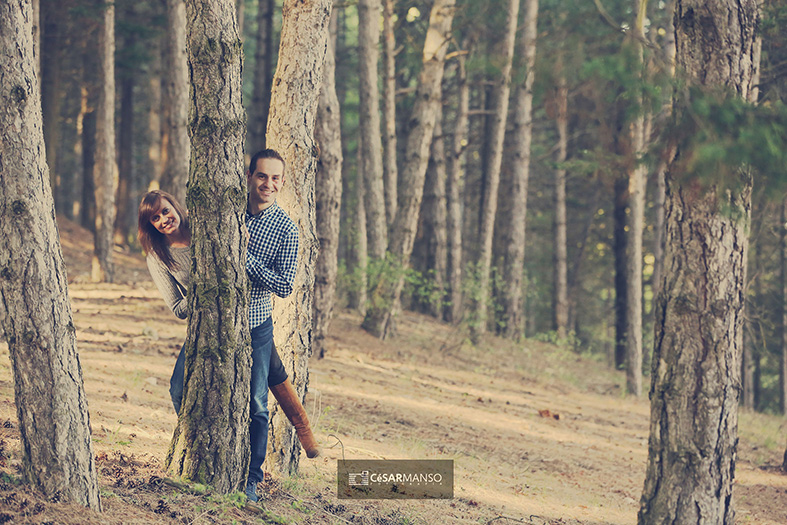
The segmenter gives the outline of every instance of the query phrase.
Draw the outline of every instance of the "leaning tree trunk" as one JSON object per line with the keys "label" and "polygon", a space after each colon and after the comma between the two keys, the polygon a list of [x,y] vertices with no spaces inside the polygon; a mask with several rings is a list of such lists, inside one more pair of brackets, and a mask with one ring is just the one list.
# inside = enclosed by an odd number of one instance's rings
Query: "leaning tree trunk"
{"label": "leaning tree trunk", "polygon": [[504,281],[507,285],[503,306],[505,323],[504,334],[511,339],[525,334],[523,294],[523,280],[525,256],[527,197],[531,153],[533,84],[535,76],[534,69],[536,54],[537,22],[539,4],[537,0],[526,0],[525,11],[525,25],[519,48],[525,72],[525,79],[515,90],[515,104],[513,128],[513,144],[512,185],[509,191],[512,204],[508,239],[505,254]]}
{"label": "leaning tree trunk", "polygon": [[[667,179],[667,223],[664,274],[658,299],[651,390],[651,415],[648,468],[639,513],[640,524],[673,523],[734,524],[732,495],[737,439],[737,423],[748,224],[751,208],[751,179],[745,172],[732,190],[700,187],[680,159],[691,155],[678,143],[678,160],[671,164]],[[698,0],[677,0],[675,18],[677,70],[687,73],[689,83],[708,90],[728,89],[747,100],[759,61],[755,57],[759,12],[757,0],[709,4]]]}
{"label": "leaning tree trunk", "polygon": [[97,83],[98,89],[98,96],[96,108],[96,135],[93,175],[96,209],[94,239],[94,254],[92,262],[92,281],[97,282],[113,282],[114,278],[113,245],[115,212],[115,199],[118,183],[115,140],[115,46],[114,29],[115,23],[114,4],[104,4],[102,0],[100,5],[103,12],[98,27],[97,53],[99,62]]}
{"label": "leaning tree trunk", "polygon": [[341,117],[339,103],[335,87],[335,28],[337,19],[335,10],[331,18],[331,35],[329,39],[324,63],[323,80],[315,129],[315,139],[320,152],[317,168],[315,189],[316,225],[320,248],[315,270],[314,304],[313,313],[313,352],[322,358],[325,352],[324,341],[333,316],[338,265],[338,251],[342,189],[341,171],[343,161],[341,143]]}
{"label": "leaning tree trunk", "polygon": [[[409,122],[410,127],[407,140],[405,161],[401,175],[402,182],[399,206],[393,226],[389,250],[398,270],[402,270],[408,266],[415,238],[430,145],[433,133],[438,105],[441,101],[441,86],[445,60],[455,8],[455,0],[435,0],[431,12],[423,53],[423,67],[418,80],[415,102]],[[393,315],[398,305],[404,283],[404,274],[399,272],[390,279],[380,279],[372,293],[371,300],[362,327],[383,340],[392,328]]]}
{"label": "leaning tree trunk", "polygon": [[228,493],[245,487],[249,458],[249,398],[251,359],[248,310],[248,287],[245,266],[245,239],[242,232],[247,194],[244,173],[243,147],[245,115],[241,102],[242,47],[237,33],[234,0],[199,0],[187,4],[187,44],[191,91],[189,130],[191,141],[191,164],[187,197],[192,235],[192,268],[188,293],[189,313],[183,403],[166,462],[170,474],[213,486],[219,493]]}
{"label": "leaning tree trunk", "polygon": [[383,158],[383,175],[385,191],[386,217],[389,225],[393,224],[396,212],[398,199],[397,183],[398,179],[397,150],[396,121],[396,105],[395,101],[396,89],[396,72],[395,67],[396,45],[394,27],[394,6],[395,0],[383,0],[383,103],[383,122],[384,128],[382,134]]}
{"label": "leaning tree trunk", "polygon": [[[292,293],[287,299],[276,299],[273,310],[274,328],[274,341],[299,395],[303,397],[308,387],[308,359],[312,351],[312,308],[316,261],[319,249],[315,221],[315,199],[314,190],[318,151],[312,136],[314,128],[322,80],[323,63],[326,53],[332,0],[285,0],[283,8],[283,22],[277,70],[274,78],[267,134],[267,146],[280,152],[286,162],[287,181],[280,192],[279,203],[299,228],[300,247],[299,262]],[[282,473],[297,471],[299,443],[285,415],[276,407],[271,410],[268,458],[266,462],[270,470]]]}
{"label": "leaning tree trunk", "polygon": [[252,104],[249,128],[249,134],[247,138],[247,151],[252,153],[265,148],[265,135],[268,119],[271,91],[271,74],[274,55],[273,46],[273,20],[274,0],[259,0],[258,5],[256,43]]}
{"label": "leaning tree trunk", "polygon": [[160,181],[160,187],[171,194],[181,202],[185,201],[187,180],[189,175],[190,146],[187,127],[189,106],[189,83],[188,60],[186,54],[186,8],[184,0],[166,0],[167,28],[164,47],[162,100],[161,105],[163,114],[161,136],[162,157],[163,169]]}
{"label": "leaning tree trunk", "polygon": [[11,357],[22,450],[22,471],[25,481],[50,498],[63,496],[67,499],[100,511],[99,493],[92,446],[90,424],[77,349],[64,265],[56,226],[54,205],[45,158],[41,113],[41,98],[33,48],[30,0],[0,4],[0,131],[0,244],[0,319]]}

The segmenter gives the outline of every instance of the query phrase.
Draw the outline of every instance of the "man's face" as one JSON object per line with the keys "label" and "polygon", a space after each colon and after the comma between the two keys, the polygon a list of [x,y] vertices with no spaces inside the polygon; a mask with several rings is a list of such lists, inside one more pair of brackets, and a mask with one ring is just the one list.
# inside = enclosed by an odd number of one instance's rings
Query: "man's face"
{"label": "man's face", "polygon": [[274,203],[278,193],[284,182],[284,165],[280,160],[272,158],[260,158],[257,162],[254,172],[248,175],[249,198],[252,203],[259,205],[262,211]]}

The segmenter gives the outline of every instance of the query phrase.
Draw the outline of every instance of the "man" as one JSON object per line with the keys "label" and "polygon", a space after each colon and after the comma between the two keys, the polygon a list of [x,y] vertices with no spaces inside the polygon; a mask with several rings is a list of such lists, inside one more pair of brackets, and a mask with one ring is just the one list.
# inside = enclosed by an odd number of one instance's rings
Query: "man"
{"label": "man", "polygon": [[294,425],[308,457],[315,457],[319,452],[300,401],[278,359],[270,360],[273,345],[271,312],[272,308],[271,293],[287,298],[292,292],[296,269],[298,246],[298,227],[278,205],[276,198],[285,180],[285,164],[280,154],[270,148],[256,153],[251,159],[247,175],[249,193],[246,220],[249,237],[246,267],[250,282],[250,325],[252,345],[250,428],[251,457],[246,492],[249,501],[257,502],[256,485],[263,479],[262,466],[266,455],[269,415],[267,405],[267,396],[269,385],[286,415]]}

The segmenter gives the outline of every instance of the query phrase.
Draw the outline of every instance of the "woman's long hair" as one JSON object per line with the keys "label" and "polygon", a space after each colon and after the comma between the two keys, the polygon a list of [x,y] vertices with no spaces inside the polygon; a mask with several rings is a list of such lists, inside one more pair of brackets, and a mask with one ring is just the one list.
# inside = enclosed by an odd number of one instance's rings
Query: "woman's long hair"
{"label": "woman's long hair", "polygon": [[168,200],[181,220],[180,228],[184,228],[186,235],[190,239],[190,228],[187,213],[180,203],[170,194],[161,190],[154,190],[145,194],[139,206],[138,217],[138,239],[146,254],[154,253],[170,271],[176,269],[177,265],[170,252],[169,245],[165,235],[161,233],[151,224],[150,219],[159,208],[162,198]]}

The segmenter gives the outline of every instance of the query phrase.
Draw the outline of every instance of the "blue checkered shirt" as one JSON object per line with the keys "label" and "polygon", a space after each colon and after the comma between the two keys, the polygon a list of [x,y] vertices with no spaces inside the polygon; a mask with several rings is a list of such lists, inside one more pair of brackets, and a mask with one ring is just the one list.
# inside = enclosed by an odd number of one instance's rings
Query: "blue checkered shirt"
{"label": "blue checkered shirt", "polygon": [[255,216],[246,211],[246,225],[250,235],[247,256],[246,267],[251,286],[250,297],[250,330],[260,325],[270,317],[272,308],[271,292],[283,298],[292,294],[295,275],[298,249],[298,228],[289,216],[275,203]]}

